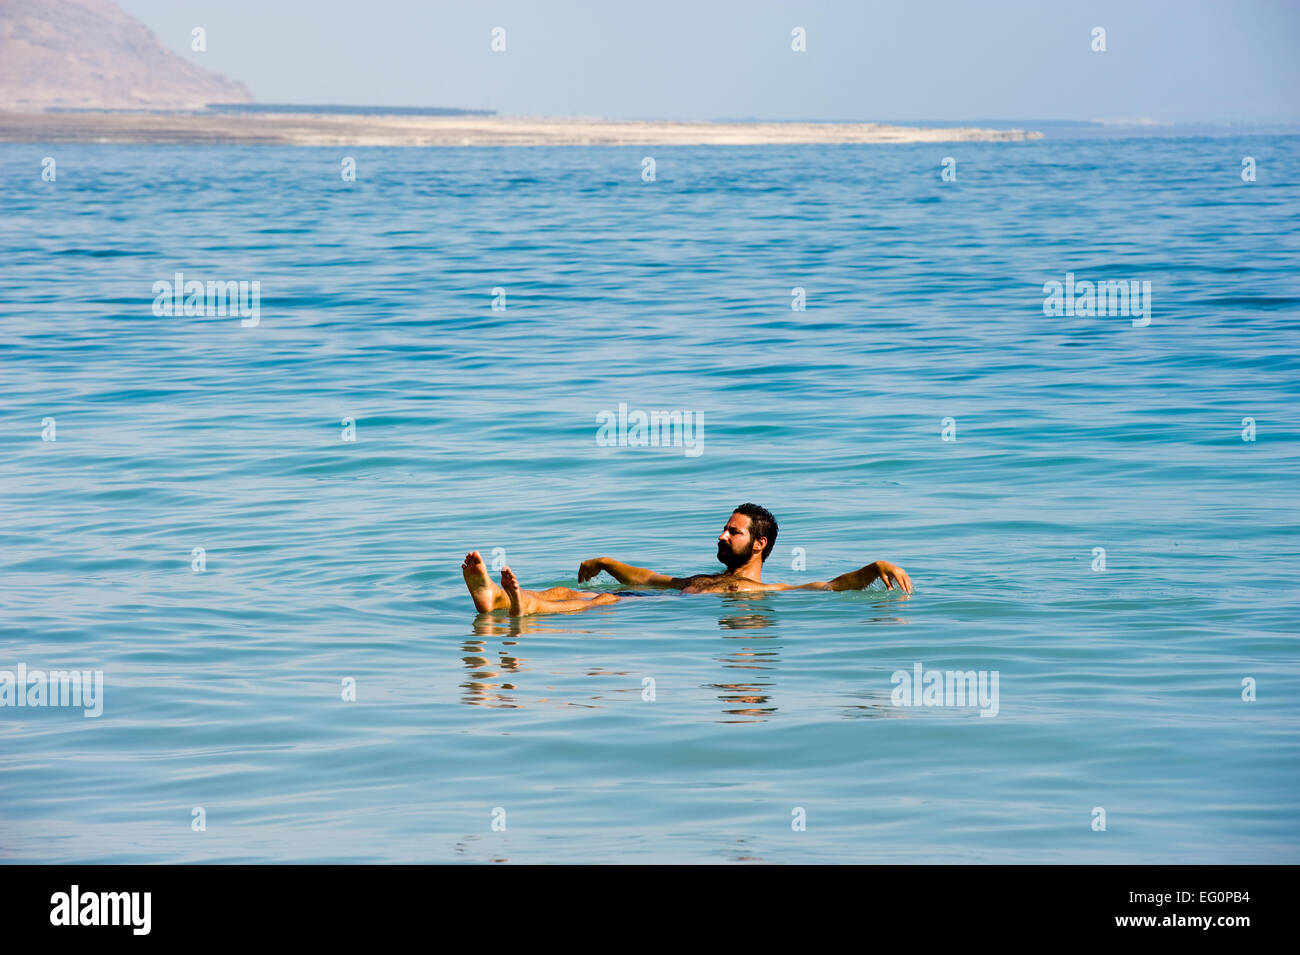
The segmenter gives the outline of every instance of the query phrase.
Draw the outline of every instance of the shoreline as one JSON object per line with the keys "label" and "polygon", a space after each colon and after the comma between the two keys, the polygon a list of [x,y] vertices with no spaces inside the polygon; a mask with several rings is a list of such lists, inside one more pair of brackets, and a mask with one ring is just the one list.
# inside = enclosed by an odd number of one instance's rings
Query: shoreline
{"label": "shoreline", "polygon": [[854,144],[969,142],[1020,142],[1042,138],[1041,132],[975,128],[922,128],[865,123],[660,121],[563,118],[349,114],[188,112],[184,113],[58,112],[0,111],[0,143],[76,143],[89,144],[353,146],[746,145]]}

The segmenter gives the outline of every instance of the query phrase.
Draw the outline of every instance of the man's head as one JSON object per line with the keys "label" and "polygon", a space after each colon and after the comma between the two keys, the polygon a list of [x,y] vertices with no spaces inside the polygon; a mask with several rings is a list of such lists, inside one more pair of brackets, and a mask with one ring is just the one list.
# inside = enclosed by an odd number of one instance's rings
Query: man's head
{"label": "man's head", "polygon": [[745,565],[756,553],[761,555],[761,561],[765,561],[772,551],[777,537],[778,527],[774,516],[764,508],[751,503],[745,503],[735,509],[719,537],[718,548],[718,559],[730,570],[735,570]]}

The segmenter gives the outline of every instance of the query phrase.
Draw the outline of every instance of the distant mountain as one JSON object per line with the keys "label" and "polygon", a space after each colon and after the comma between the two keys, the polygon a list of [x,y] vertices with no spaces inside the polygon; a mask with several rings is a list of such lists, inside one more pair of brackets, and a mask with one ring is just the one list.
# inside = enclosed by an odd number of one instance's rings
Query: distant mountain
{"label": "distant mountain", "polygon": [[252,101],[252,95],[244,85],[197,66],[163,47],[154,33],[108,0],[0,0],[0,109],[36,110],[53,107],[99,109],[197,109],[214,102],[231,103]]}

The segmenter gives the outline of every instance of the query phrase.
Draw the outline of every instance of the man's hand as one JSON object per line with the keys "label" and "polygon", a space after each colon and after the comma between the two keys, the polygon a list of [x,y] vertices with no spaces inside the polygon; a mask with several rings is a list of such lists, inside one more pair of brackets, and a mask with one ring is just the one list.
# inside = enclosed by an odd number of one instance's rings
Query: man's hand
{"label": "man's hand", "polygon": [[903,569],[887,561],[879,560],[868,566],[883,581],[888,589],[892,590],[895,582],[906,593],[910,594],[912,590],[912,585],[909,577]]}
{"label": "man's hand", "polygon": [[579,584],[597,576],[604,570],[604,558],[599,557],[586,560],[581,563],[578,572],[578,578]]}

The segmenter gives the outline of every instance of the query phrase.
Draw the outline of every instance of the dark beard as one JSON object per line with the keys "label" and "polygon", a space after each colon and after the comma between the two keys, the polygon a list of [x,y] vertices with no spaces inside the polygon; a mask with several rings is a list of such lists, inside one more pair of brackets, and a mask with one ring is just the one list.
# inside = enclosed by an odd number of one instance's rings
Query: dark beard
{"label": "dark beard", "polygon": [[717,559],[726,566],[729,571],[734,571],[745,564],[747,558],[732,551],[723,543],[719,541],[717,555]]}

